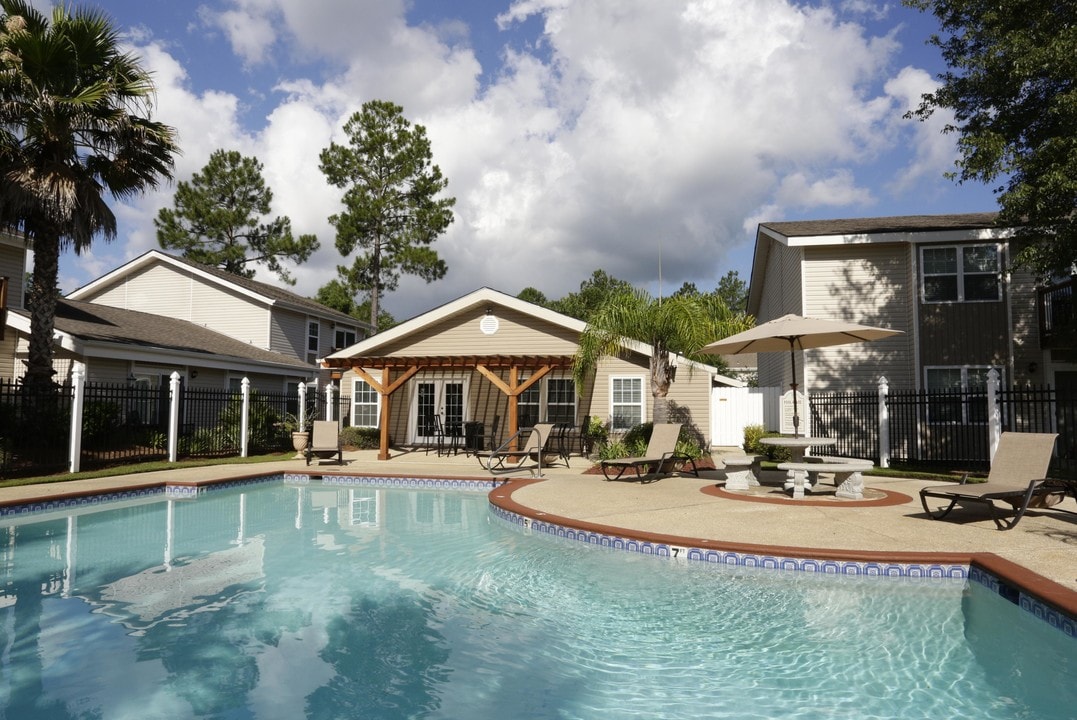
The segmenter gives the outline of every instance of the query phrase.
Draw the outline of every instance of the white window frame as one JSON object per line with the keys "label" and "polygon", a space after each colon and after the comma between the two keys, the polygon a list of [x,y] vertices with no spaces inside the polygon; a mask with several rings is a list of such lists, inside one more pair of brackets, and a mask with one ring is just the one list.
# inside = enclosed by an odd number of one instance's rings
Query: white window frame
{"label": "white window frame", "polygon": [[[354,427],[378,427],[378,423],[380,418],[381,396],[371,385],[364,380],[356,377],[352,379],[351,400],[351,425]],[[369,408],[373,405],[374,425],[369,425],[359,422],[359,407]],[[362,392],[365,396],[371,392],[374,396],[375,401],[372,405],[370,402],[359,402],[361,386],[365,388]]]}
{"label": "white window frame", "polygon": [[[355,329],[346,329],[342,326],[334,326],[334,344],[333,346],[335,350],[341,350],[355,344],[358,338],[358,334]],[[351,342],[348,341],[348,335],[351,335]]]}
{"label": "white window frame", "polygon": [[[977,243],[975,244],[945,245],[924,245],[919,248],[920,272],[920,300],[925,304],[996,302],[1002,300],[1002,284],[1003,246],[998,243]],[[967,272],[964,266],[965,251],[984,247],[993,247],[995,251],[996,266],[993,273]],[[966,276],[979,276],[993,274],[996,280],[996,294],[995,298],[966,299],[965,282]],[[954,250],[955,269],[953,273],[928,273],[926,269],[925,253],[934,250]],[[927,278],[932,277],[950,277],[956,275],[956,297],[952,299],[928,299],[927,294]]]}
{"label": "white window frame", "polygon": [[[520,424],[520,428],[527,427],[530,425],[524,419],[525,414],[519,411],[523,408],[535,407],[535,423],[542,422],[544,403],[543,383],[540,381],[530,386],[517,397],[517,409],[518,415],[521,419]],[[538,393],[536,402],[524,402],[525,397],[528,398],[532,397],[534,393]],[[519,378],[520,383],[526,382],[530,377],[530,375],[524,375]]]}
{"label": "white window frame", "polygon": [[320,352],[320,323],[317,319],[307,319],[307,361],[312,364],[315,363]]}
{"label": "white window frame", "polygon": [[[960,387],[953,390],[960,389],[961,393],[960,397],[964,398],[969,388],[969,378],[970,372],[978,374],[982,373],[986,381],[987,374],[994,368],[1002,378],[1002,368],[989,365],[966,365],[962,366],[944,365],[924,366],[924,388],[929,395],[933,392],[929,381],[932,371],[944,370],[949,371],[960,371]],[[932,418],[932,404],[947,402],[941,398],[937,400],[929,400],[927,418],[928,424],[946,424],[985,425],[988,421],[986,407],[986,399],[982,419],[970,417],[969,408],[969,403],[964,401],[960,402],[960,418]]]}
{"label": "white window frame", "polygon": [[[646,377],[642,375],[611,375],[609,381],[609,410],[612,432],[625,432],[638,423],[645,422],[647,417],[647,408]],[[637,403],[615,402],[615,387],[619,382],[639,381],[639,417],[638,421],[622,427],[618,422],[618,408],[637,406]]]}
{"label": "white window frame", "polygon": [[[574,380],[570,377],[558,376],[544,378],[542,405],[545,409],[545,416],[548,421],[552,421],[550,414],[550,392],[549,383],[554,381],[568,383],[571,388],[572,398],[571,412],[568,420],[561,420],[558,422],[569,422],[574,425],[577,415],[579,399]],[[568,404],[558,403],[554,406],[559,407],[567,408]]]}

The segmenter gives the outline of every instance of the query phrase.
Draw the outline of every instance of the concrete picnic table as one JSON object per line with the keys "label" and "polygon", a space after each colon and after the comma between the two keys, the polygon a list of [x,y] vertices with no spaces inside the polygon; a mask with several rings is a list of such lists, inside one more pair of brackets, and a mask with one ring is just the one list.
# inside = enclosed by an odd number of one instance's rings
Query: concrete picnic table
{"label": "concrete picnic table", "polygon": [[[759,440],[761,444],[788,448],[790,452],[790,462],[797,463],[805,463],[805,453],[809,447],[835,444],[837,440],[833,438],[797,436],[779,436],[777,437],[766,437]],[[790,470],[784,487],[787,491],[795,486],[794,472]],[[806,489],[811,490],[811,485],[809,479]]]}
{"label": "concrete picnic table", "polygon": [[818,484],[818,472],[834,473],[834,483],[837,487],[835,494],[839,498],[863,500],[863,491],[864,485],[862,473],[873,469],[874,465],[869,461],[858,459],[826,458],[825,462],[812,461],[779,463],[778,468],[790,472],[793,478],[792,487],[794,500],[804,498],[805,491]]}

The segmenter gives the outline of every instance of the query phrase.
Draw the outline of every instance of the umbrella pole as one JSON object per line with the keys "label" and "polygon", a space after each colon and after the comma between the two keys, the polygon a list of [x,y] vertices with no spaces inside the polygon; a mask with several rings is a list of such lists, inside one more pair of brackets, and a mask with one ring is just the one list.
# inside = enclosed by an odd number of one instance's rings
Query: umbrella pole
{"label": "umbrella pole", "polygon": [[798,385],[796,377],[796,369],[794,339],[790,339],[790,348],[792,372],[792,381],[790,385],[793,392],[793,417],[794,437],[799,437],[799,425],[798,402],[797,393]]}

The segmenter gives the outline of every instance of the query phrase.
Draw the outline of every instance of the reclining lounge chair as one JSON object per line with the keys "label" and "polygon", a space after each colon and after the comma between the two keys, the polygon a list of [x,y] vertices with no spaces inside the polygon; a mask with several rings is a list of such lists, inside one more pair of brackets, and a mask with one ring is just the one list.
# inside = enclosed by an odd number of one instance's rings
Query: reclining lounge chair
{"label": "reclining lounge chair", "polygon": [[342,452],[339,427],[337,421],[313,421],[311,439],[305,451],[306,464],[309,466],[313,457],[332,459],[335,455],[339,464],[343,465]]}
{"label": "reclining lounge chair", "polygon": [[645,456],[605,460],[601,462],[601,469],[606,480],[618,480],[630,469],[635,471],[635,480],[644,481],[644,474],[640,469],[647,468],[647,474],[653,474],[655,479],[660,475],[668,474],[682,469],[686,463],[691,463],[691,472],[698,478],[698,471],[694,459],[675,450],[681,427],[679,423],[654,425]]}
{"label": "reclining lounge chair", "polygon": [[[1050,500],[1064,494],[1064,490],[1047,484],[1046,476],[1057,434],[1003,432],[1000,439],[986,483],[968,484],[966,475],[958,486],[932,486],[920,490],[920,499],[926,513],[933,519],[942,519],[958,504],[974,504],[986,507],[999,530],[1012,529],[1023,516],[1030,504],[1050,504]],[[928,498],[937,498],[948,502],[945,508],[933,511],[929,507]],[[1001,509],[995,504],[995,500],[1010,504],[1011,510]]]}
{"label": "reclining lounge chair", "polygon": [[479,451],[475,453],[479,460],[481,466],[493,475],[499,475],[527,471],[534,477],[542,477],[542,468],[544,464],[544,457],[547,453],[545,446],[551,434],[553,424],[537,424],[531,428],[522,428],[512,435],[499,447],[490,451]]}

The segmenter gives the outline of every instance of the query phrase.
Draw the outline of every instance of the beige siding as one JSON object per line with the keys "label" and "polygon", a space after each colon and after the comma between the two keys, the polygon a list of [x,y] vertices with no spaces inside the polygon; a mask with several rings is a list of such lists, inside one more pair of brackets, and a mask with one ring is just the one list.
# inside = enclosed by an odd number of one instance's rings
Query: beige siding
{"label": "beige siding", "polygon": [[268,308],[238,293],[229,292],[190,273],[164,265],[154,265],[130,274],[119,283],[100,290],[83,300],[126,309],[170,316],[198,324],[261,348],[269,348]]}
{"label": "beige siding", "polygon": [[[922,303],[917,282],[912,289],[918,304],[921,367],[940,366],[979,366],[992,365],[1004,368],[1007,375],[1011,372],[1010,333],[1008,299],[1011,290],[1004,285],[1002,300],[987,302]],[[918,267],[921,255],[917,251],[915,259]]]}
{"label": "beige siding", "polygon": [[9,308],[22,308],[24,304],[24,281],[26,269],[25,264],[26,251],[22,248],[13,247],[6,244],[0,244],[0,277],[8,277],[8,285],[7,304]]}
{"label": "beige siding", "polygon": [[1040,344],[1036,285],[1033,276],[1026,271],[1014,271],[1011,276],[1011,281],[1007,289],[1010,303],[1013,329],[1011,341],[1013,350],[1013,366],[1011,374],[1014,384],[1045,384],[1044,370],[1046,358]]}
{"label": "beige siding", "polygon": [[101,358],[92,358],[87,363],[87,382],[115,384],[127,384],[131,371],[131,367],[129,361]]}
{"label": "beige siding", "polygon": [[11,380],[15,378],[15,370],[16,364],[22,366],[21,362],[17,363],[15,358],[17,341],[16,333],[9,328],[5,334],[4,340],[0,340],[0,379]]}
{"label": "beige siding", "polygon": [[[764,288],[760,302],[758,321],[763,322],[791,313],[803,314],[801,289],[802,285],[801,267],[802,253],[800,249],[788,247],[780,243],[774,242],[767,257]],[[760,386],[787,386],[791,381],[790,365],[788,354],[778,353],[758,353],[758,381]],[[798,367],[802,362],[802,358],[798,356]]]}
{"label": "beige siding", "polygon": [[500,323],[497,332],[487,336],[480,330],[479,324],[485,313],[480,309],[448,318],[438,325],[408,336],[394,347],[388,348],[384,354],[394,356],[421,355],[421,356],[494,354],[517,355],[572,355],[577,348],[576,333],[561,327],[543,322],[533,317],[499,307],[494,314]]}
{"label": "beige siding", "polygon": [[304,314],[275,308],[272,313],[271,320],[271,330],[270,349],[305,361],[307,352],[307,318]]}
{"label": "beige siding", "polygon": [[912,322],[912,309],[908,293],[907,245],[891,244],[827,246],[806,249],[803,270],[805,293],[804,315],[843,320],[902,331],[902,335],[871,342],[857,343],[808,351],[807,375],[801,379],[808,391],[855,391],[876,389],[880,376],[885,376],[893,388],[911,388],[915,386]]}

